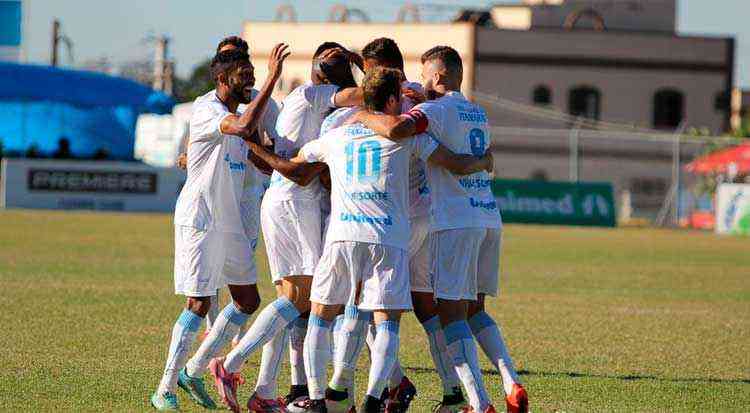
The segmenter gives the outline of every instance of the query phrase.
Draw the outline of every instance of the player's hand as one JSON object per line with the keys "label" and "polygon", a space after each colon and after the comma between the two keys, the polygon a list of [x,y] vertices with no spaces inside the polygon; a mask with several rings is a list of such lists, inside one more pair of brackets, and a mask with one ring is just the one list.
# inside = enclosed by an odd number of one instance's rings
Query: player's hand
{"label": "player's hand", "polygon": [[186,170],[187,166],[187,153],[182,153],[178,155],[176,162],[176,166],[180,169]]}
{"label": "player's hand", "polygon": [[410,99],[415,105],[422,103],[426,100],[426,96],[422,93],[412,88],[404,87],[401,91],[403,96]]}
{"label": "player's hand", "polygon": [[485,168],[484,168],[488,173],[492,173],[494,169],[494,159],[492,153],[489,148],[488,148],[482,158],[484,160],[485,164]]}
{"label": "player's hand", "polygon": [[358,110],[351,115],[344,121],[342,125],[349,125],[359,123],[361,123],[361,119],[362,115],[367,111],[364,110]]}
{"label": "player's hand", "polygon": [[328,49],[321,53],[317,58],[317,60],[321,61],[325,61],[335,56],[339,55],[343,55],[347,57],[348,59],[348,52],[342,48],[338,47]]}
{"label": "player's hand", "polygon": [[282,72],[284,60],[290,55],[289,49],[289,45],[283,43],[279,43],[271,51],[268,63],[268,69],[269,75],[275,79],[279,78]]}

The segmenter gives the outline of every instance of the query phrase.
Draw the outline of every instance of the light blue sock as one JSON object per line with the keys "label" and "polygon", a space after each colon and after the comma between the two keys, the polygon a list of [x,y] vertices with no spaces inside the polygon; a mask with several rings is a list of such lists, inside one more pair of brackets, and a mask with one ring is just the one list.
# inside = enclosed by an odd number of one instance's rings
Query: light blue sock
{"label": "light blue sock", "polygon": [[334,339],[335,345],[333,357],[333,362],[334,370],[331,380],[329,384],[331,388],[341,391],[345,389],[349,390],[349,394],[353,395],[353,380],[357,362],[365,341],[366,328],[371,318],[371,312],[359,311],[356,306],[352,306],[346,305],[344,314],[336,319],[337,324],[334,328]]}
{"label": "light blue sock", "polygon": [[175,393],[179,371],[184,367],[187,356],[199,328],[203,320],[203,318],[185,308],[182,312],[175,323],[172,332],[171,340],[163,376],[160,383],[158,391],[161,394],[168,392]]}
{"label": "light blue sock", "polygon": [[308,318],[299,317],[290,325],[289,342],[289,351],[291,375],[291,385],[306,385],[307,381],[304,364],[304,355],[303,351],[305,338],[308,326]]}
{"label": "light blue sock", "polygon": [[323,319],[313,314],[310,314],[307,333],[304,344],[304,361],[309,393],[309,397],[314,400],[322,400],[325,396],[327,369],[328,364],[331,358],[331,346],[330,342],[331,330],[331,322]]}
{"label": "light blue sock", "polygon": [[499,327],[489,314],[483,311],[478,313],[468,320],[473,334],[483,351],[502,376],[504,390],[506,394],[511,394],[514,384],[520,383],[518,376],[508,351],[501,331]]}
{"label": "light blue sock", "polygon": [[280,297],[263,309],[238,344],[226,357],[224,364],[224,368],[231,373],[238,372],[246,359],[255,351],[271,340],[277,334],[288,326],[293,321],[298,318],[300,314],[291,301],[285,297]]}
{"label": "light blue sock", "polygon": [[483,411],[490,405],[490,400],[482,379],[481,371],[479,365],[476,347],[469,325],[465,320],[462,320],[451,323],[443,328],[446,340],[448,352],[451,356],[454,365],[460,379],[467,393],[471,407],[476,411]]}
{"label": "light blue sock", "polygon": [[207,337],[203,341],[193,357],[187,362],[187,374],[192,377],[200,377],[204,375],[210,361],[214,357],[222,350],[247,320],[249,315],[242,312],[237,307],[234,302],[230,302],[219,314]]}
{"label": "light blue sock", "polygon": [[451,359],[447,352],[445,336],[441,326],[438,316],[435,316],[424,322],[422,325],[427,335],[432,359],[442,383],[443,391],[445,395],[453,394],[453,388],[460,386],[460,381],[457,375]]}
{"label": "light blue sock", "polygon": [[275,399],[278,385],[277,379],[280,366],[285,354],[288,341],[288,337],[290,328],[288,327],[280,331],[267,343],[263,347],[259,372],[255,391],[258,396],[264,399]]}
{"label": "light blue sock", "polygon": [[379,398],[390,380],[390,377],[398,355],[399,347],[399,322],[394,320],[387,320],[378,324],[376,328],[376,336],[374,344],[372,348],[372,357],[368,383],[367,395],[377,398]]}

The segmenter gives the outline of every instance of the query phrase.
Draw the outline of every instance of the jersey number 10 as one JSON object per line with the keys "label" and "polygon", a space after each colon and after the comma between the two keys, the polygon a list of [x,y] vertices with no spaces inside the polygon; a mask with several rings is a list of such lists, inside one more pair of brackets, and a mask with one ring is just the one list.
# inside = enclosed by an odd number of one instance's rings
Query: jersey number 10
{"label": "jersey number 10", "polygon": [[351,183],[354,182],[356,174],[356,182],[361,183],[371,183],[377,181],[380,175],[381,169],[381,148],[380,143],[374,140],[368,140],[360,143],[354,142],[349,142],[345,148],[347,162],[346,166],[347,182]]}

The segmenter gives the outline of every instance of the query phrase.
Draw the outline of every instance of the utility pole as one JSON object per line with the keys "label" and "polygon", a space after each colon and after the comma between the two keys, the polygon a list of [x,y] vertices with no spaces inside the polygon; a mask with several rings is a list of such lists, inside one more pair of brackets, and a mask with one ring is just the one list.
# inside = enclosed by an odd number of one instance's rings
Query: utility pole
{"label": "utility pole", "polygon": [[168,52],[169,39],[165,36],[161,36],[156,39],[154,62],[153,89],[162,91],[168,94],[172,94],[173,81],[172,80],[173,71],[171,65],[167,58]]}
{"label": "utility pole", "polygon": [[50,62],[51,66],[56,67],[58,63],[58,46],[60,39],[59,31],[60,29],[60,23],[58,19],[54,19],[53,22],[52,31],[51,54],[51,58]]}

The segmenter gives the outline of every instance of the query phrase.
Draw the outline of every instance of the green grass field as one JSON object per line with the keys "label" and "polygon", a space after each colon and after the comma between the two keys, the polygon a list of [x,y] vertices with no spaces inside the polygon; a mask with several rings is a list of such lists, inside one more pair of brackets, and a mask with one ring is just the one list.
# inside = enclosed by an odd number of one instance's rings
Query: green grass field
{"label": "green grass field", "polygon": [[[490,311],[499,321],[531,398],[532,411],[596,412],[605,411],[748,411],[750,407],[750,239],[726,238],[704,233],[645,229],[596,229],[506,225],[500,298],[491,302]],[[159,381],[172,325],[183,301],[172,293],[173,232],[170,215],[0,211],[0,273],[2,320],[0,338],[0,411],[148,411],[147,399]],[[401,361],[420,392],[413,405],[415,412],[428,412],[440,391],[422,330],[409,314],[402,329]],[[273,296],[263,252],[258,255],[262,295],[266,304]],[[485,363],[487,381],[498,407],[502,407],[500,377],[491,372],[489,363]],[[259,357],[253,357],[243,370],[250,382],[254,382]],[[359,390],[366,384],[366,355],[358,372]],[[184,411],[199,411],[183,394],[179,394]],[[288,388],[288,366],[281,371],[281,390]],[[240,389],[243,401],[250,395],[250,384]]]}

